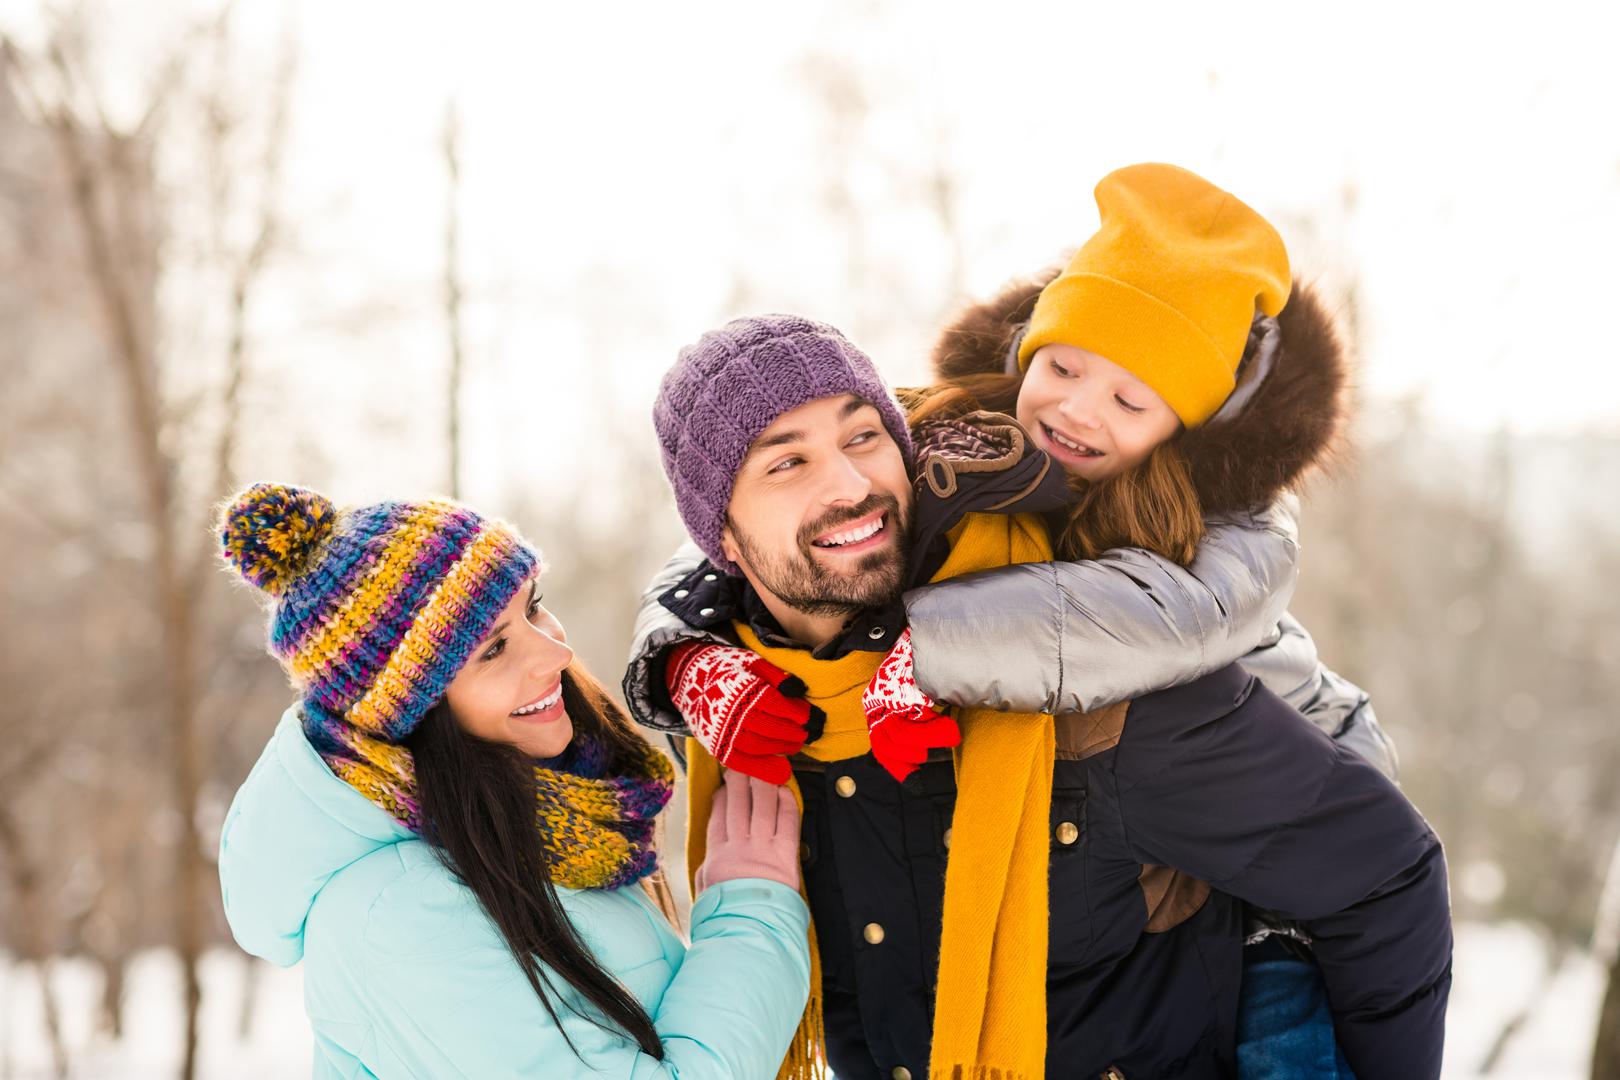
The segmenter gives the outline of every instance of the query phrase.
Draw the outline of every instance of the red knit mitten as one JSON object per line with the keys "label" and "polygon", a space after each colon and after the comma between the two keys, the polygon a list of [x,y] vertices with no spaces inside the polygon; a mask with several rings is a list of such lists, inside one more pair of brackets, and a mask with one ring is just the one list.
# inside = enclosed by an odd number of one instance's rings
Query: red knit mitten
{"label": "red knit mitten", "polygon": [[792,774],[786,757],[801,750],[813,731],[819,732],[825,721],[825,713],[805,700],[805,684],[748,649],[713,644],[685,643],[672,648],[666,669],[666,681],[672,700],[694,736],[723,766],[774,784],[785,784]]}
{"label": "red knit mitten", "polygon": [[907,628],[882,663],[863,694],[863,708],[866,714],[873,755],[886,770],[901,781],[925,761],[930,750],[957,746],[961,740],[960,731],[954,719],[942,714],[938,705],[918,688],[914,677],[911,635]]}

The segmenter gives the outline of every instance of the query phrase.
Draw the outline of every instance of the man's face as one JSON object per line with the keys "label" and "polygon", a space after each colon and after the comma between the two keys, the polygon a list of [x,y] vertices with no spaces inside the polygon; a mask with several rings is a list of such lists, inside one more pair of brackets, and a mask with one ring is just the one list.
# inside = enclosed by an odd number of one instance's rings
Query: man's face
{"label": "man's face", "polygon": [[743,568],[757,588],[807,615],[839,615],[886,603],[897,596],[904,582],[911,490],[903,456],[874,406],[852,395],[819,399],[781,415],[753,443],[737,474],[721,544],[726,557]]}

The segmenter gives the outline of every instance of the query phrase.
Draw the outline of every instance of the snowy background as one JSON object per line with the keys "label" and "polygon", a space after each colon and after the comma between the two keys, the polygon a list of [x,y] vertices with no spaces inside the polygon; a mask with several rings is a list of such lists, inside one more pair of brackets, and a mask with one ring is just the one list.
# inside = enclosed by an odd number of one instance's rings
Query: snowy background
{"label": "snowy background", "polygon": [[[519,523],[557,568],[546,597],[593,671],[616,685],[639,588],[680,536],[646,418],[659,376],[682,344],[736,313],[795,309],[845,328],[897,385],[925,380],[931,336],[959,303],[1049,265],[1096,227],[1091,188],[1110,169],[1144,159],[1183,164],[1233,191],[1278,224],[1299,274],[1329,295],[1359,362],[1355,454],[1306,496],[1303,575],[1294,606],[1331,666],[1368,690],[1402,757],[1402,784],[1447,843],[1459,932],[1448,1075],[1592,1076],[1598,1013],[1620,938],[1620,592],[1620,339],[1612,325],[1620,231],[1620,80],[1614,20],[1600,5],[1052,3],[1018,0],[973,9],[914,0],[578,5],[316,3],[311,0],[0,0],[0,550],[12,572],[0,583],[0,1075],[101,1077],[180,1075],[187,977],[201,987],[194,1076],[301,1076],[311,1054],[296,973],[254,968],[229,944],[212,864],[220,818],[289,696],[263,649],[261,618],[210,561],[210,508],[241,482],[274,477],[319,488],[344,503],[449,492]],[[54,1050],[40,989],[43,963],[59,1016]]]}
{"label": "snowy background", "polygon": [[[1503,1025],[1533,997],[1535,1005],[1490,1074],[1526,1080],[1585,1080],[1604,972],[1589,956],[1574,956],[1551,978],[1535,930],[1516,924],[1458,926],[1455,980],[1451,1001],[1445,1078],[1472,1080]],[[269,1080],[308,1075],[313,1052],[297,969],[279,970],[225,949],[208,954],[203,971],[205,1002],[199,1076],[209,1080]],[[65,1007],[77,1077],[160,1080],[175,1075],[181,1029],[178,969],[172,957],[154,951],[136,958],[125,1019],[130,1036],[117,1042],[93,1034],[91,1021],[99,992],[98,975],[91,965],[66,963],[54,973],[53,989]],[[49,1049],[43,1040],[38,980],[30,969],[0,967],[0,1080],[44,1080],[52,1075]],[[246,1032],[242,1028],[244,987],[250,979],[258,982]]]}

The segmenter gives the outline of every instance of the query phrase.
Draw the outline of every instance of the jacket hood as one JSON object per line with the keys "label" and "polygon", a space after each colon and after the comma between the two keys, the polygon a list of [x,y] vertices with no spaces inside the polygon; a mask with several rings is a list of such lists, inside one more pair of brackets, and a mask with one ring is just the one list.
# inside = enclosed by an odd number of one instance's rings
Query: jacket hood
{"label": "jacket hood", "polygon": [[316,896],[336,872],[381,848],[417,837],[332,772],[304,737],[296,705],[283,715],[264,752],[233,800],[220,837],[219,871],[225,912],[235,938],[245,951],[283,967],[302,959],[305,921]]}
{"label": "jacket hood", "polygon": [[[1348,413],[1349,361],[1335,322],[1318,290],[1296,279],[1289,301],[1277,318],[1279,343],[1269,369],[1243,407],[1230,417],[1224,413],[1181,436],[1203,511],[1212,515],[1268,504],[1315,469],[1327,465],[1339,450]],[[1028,320],[1042,288],[1062,270],[1054,266],[1037,276],[1013,281],[990,300],[967,307],[946,325],[933,346],[932,365],[936,379],[1005,372],[1014,336]]]}

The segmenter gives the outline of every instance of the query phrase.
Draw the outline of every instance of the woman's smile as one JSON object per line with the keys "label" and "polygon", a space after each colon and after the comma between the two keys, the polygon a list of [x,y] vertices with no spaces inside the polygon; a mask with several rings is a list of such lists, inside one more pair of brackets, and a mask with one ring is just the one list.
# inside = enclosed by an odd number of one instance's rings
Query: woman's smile
{"label": "woman's smile", "polygon": [[512,709],[512,716],[519,721],[526,721],[532,724],[546,724],[562,717],[562,681],[560,677],[555,686],[542,695],[519,709]]}
{"label": "woman's smile", "polygon": [[562,716],[562,683],[560,678],[549,691],[539,698],[513,711],[511,717],[530,723],[544,723],[554,721]]}

